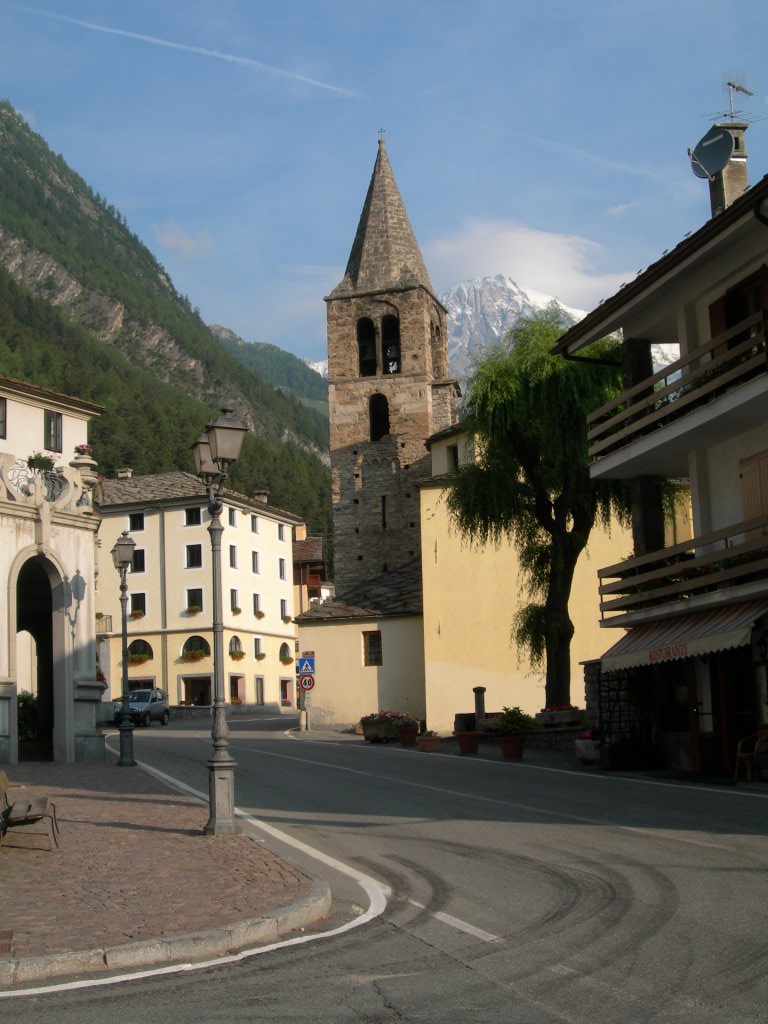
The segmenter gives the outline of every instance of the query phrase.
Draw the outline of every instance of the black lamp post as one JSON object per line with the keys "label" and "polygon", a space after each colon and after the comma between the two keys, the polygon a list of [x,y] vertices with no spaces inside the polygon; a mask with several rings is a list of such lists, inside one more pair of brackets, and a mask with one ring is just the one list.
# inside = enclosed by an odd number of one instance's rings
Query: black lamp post
{"label": "black lamp post", "polygon": [[123,532],[111,551],[113,562],[120,575],[120,592],[122,639],[122,703],[119,729],[120,737],[118,766],[135,766],[133,747],[133,725],[129,703],[128,674],[127,606],[128,602],[126,575],[132,562],[135,543],[126,530]]}
{"label": "black lamp post", "polygon": [[232,465],[238,458],[247,428],[243,422],[232,414],[233,410],[224,407],[219,417],[207,426],[193,447],[197,475],[208,489],[208,509],[211,519],[208,529],[211,538],[213,591],[213,625],[214,695],[212,733],[214,751],[207,764],[209,771],[209,819],[204,828],[204,835],[229,835],[238,833],[240,829],[234,814],[234,769],[236,765],[229,752],[228,745],[229,732],[226,717],[223,669],[224,664],[221,559],[221,536],[224,528],[221,523],[222,497],[227,476]]}

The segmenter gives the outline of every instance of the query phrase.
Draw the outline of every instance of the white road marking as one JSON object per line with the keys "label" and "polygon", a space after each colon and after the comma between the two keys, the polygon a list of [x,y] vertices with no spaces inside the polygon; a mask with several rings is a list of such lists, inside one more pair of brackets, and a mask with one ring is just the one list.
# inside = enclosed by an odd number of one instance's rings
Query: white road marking
{"label": "white road marking", "polygon": [[[491,933],[487,932],[451,915],[441,912],[434,912],[426,911],[434,918],[449,926],[466,933],[484,942],[489,943],[503,941],[500,937]],[[407,902],[416,907],[422,910],[427,910],[424,905],[415,900],[409,898]]]}

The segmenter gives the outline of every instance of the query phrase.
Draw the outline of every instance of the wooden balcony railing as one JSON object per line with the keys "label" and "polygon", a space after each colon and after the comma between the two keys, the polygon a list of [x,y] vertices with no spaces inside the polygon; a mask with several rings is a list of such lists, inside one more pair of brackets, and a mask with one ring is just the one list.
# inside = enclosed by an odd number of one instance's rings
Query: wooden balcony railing
{"label": "wooden balcony railing", "polygon": [[694,409],[711,402],[748,380],[767,371],[766,342],[768,312],[761,311],[711,339],[707,343],[627,390],[588,416],[589,455],[594,459],[606,456],[690,413]]}
{"label": "wooden balcony railing", "polygon": [[601,617],[645,610],[690,599],[717,590],[724,590],[762,580],[768,593],[768,514],[704,535],[698,536],[687,542],[598,570]]}

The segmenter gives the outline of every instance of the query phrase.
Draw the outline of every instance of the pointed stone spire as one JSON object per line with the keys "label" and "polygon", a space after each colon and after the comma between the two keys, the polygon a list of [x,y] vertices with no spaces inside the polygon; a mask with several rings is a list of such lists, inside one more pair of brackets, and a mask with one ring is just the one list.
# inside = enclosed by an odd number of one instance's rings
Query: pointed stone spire
{"label": "pointed stone spire", "polygon": [[380,137],[377,158],[344,277],[332,294],[390,290],[421,285],[433,294],[433,289],[426,267],[393,175],[386,151],[384,139]]}

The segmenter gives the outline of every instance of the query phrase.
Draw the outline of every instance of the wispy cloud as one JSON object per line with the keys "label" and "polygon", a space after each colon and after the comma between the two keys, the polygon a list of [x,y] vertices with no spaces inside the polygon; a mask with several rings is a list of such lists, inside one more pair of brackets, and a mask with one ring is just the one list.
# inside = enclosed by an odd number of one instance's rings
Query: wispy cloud
{"label": "wispy cloud", "polygon": [[178,252],[185,257],[192,256],[208,251],[213,247],[213,240],[205,230],[194,235],[189,233],[177,223],[170,222],[163,225],[155,225],[154,230],[157,241],[161,246]]}
{"label": "wispy cloud", "polygon": [[502,274],[511,277],[522,288],[533,289],[556,298],[568,306],[586,310],[593,308],[600,300],[616,291],[622,282],[631,279],[624,273],[600,274],[593,269],[602,250],[598,243],[577,235],[560,234],[529,228],[513,222],[473,218],[466,221],[455,236],[434,241],[424,246],[425,257],[438,290],[451,287],[460,281]]}
{"label": "wispy cloud", "polygon": [[125,38],[153,45],[186,52],[243,66],[328,91],[337,95],[353,98],[359,96],[354,91],[258,61],[254,59],[207,48],[172,41],[153,36],[115,28],[19,4],[10,4],[17,9],[38,16],[63,22],[92,31]]}

